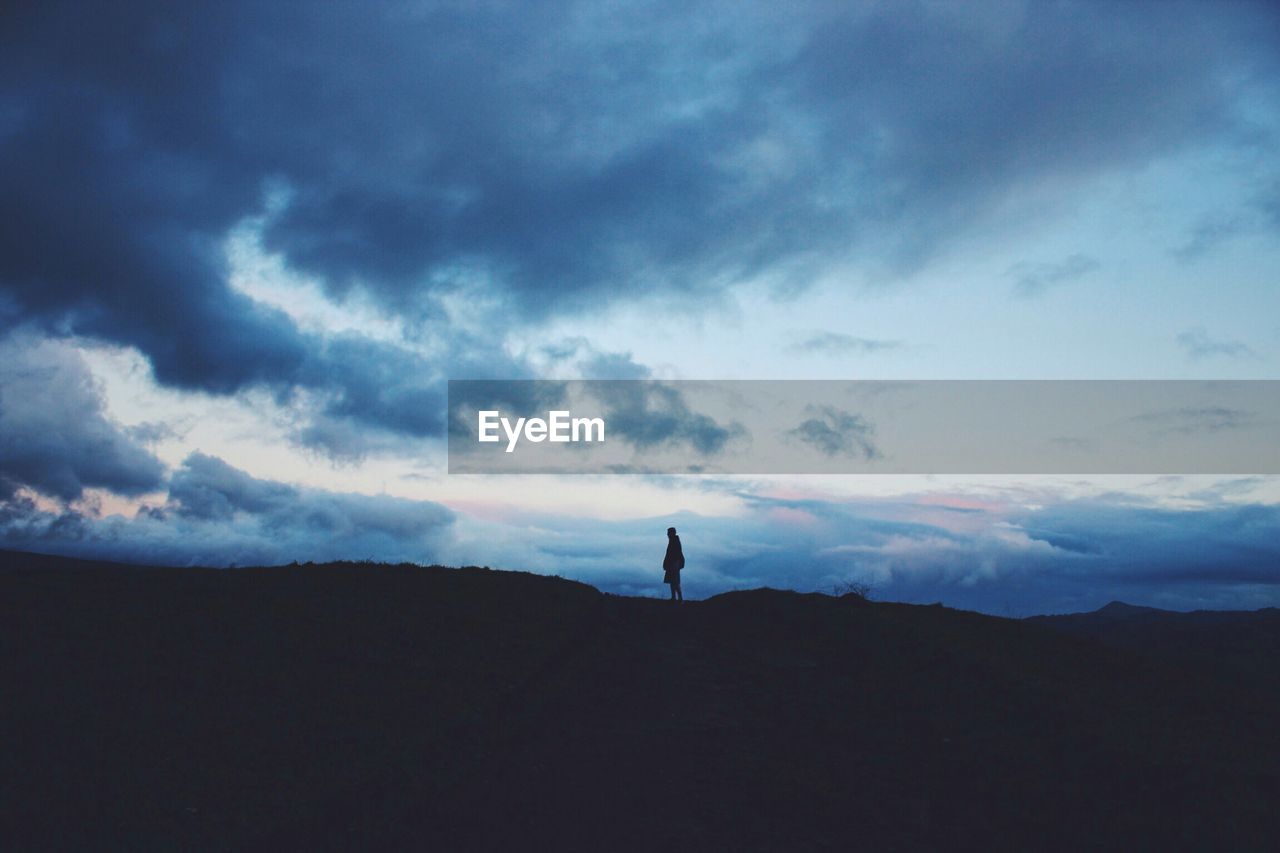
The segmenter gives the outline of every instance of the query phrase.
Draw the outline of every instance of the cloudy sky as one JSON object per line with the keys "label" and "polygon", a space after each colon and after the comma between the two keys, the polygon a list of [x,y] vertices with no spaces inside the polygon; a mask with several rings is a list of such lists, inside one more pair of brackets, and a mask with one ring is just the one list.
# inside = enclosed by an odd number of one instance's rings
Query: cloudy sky
{"label": "cloudy sky", "polygon": [[665,527],[681,528],[691,597],[758,584],[823,590],[846,578],[869,582],[883,599],[938,601],[1005,614],[1088,609],[1115,598],[1173,608],[1280,606],[1280,477],[451,477],[444,469],[445,382],[450,378],[1280,379],[1280,16],[1268,3],[570,3],[45,3],[6,10],[0,50],[0,546],[164,564],[240,565],[343,558],[480,564],[561,574],[617,591],[659,595]]}

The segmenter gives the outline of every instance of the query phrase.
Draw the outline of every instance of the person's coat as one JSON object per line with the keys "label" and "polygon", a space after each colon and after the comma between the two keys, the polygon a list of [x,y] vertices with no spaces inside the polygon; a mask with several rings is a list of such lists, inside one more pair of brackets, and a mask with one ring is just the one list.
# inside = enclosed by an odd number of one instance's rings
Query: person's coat
{"label": "person's coat", "polygon": [[685,563],[680,540],[678,535],[669,537],[666,554],[663,561],[664,575],[663,583],[680,583],[680,572]]}

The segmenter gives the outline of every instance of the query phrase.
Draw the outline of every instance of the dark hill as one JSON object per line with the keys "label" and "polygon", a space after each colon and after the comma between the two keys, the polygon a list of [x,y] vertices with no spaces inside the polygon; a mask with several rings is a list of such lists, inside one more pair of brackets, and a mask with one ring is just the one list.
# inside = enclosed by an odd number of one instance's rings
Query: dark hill
{"label": "dark hill", "polygon": [[0,845],[7,849],[857,849],[1265,849],[1276,836],[1280,744],[1271,694],[1042,626],[952,610],[756,589],[683,604],[609,596],[583,584],[520,573],[356,564],[227,570],[137,568],[0,553],[0,719],[7,741],[0,753]]}

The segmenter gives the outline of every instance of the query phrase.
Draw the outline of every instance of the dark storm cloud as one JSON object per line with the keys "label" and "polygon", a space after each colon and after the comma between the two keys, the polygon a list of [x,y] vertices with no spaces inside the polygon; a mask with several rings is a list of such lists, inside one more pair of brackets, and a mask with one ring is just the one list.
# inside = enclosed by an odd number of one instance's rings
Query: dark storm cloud
{"label": "dark storm cloud", "polygon": [[162,488],[165,468],[129,430],[111,420],[105,412],[102,393],[78,351],[52,342],[36,343],[20,337],[0,342],[0,499],[12,497],[18,487],[25,486],[50,497],[69,502],[81,497],[85,488],[101,488],[124,495],[138,495]]}
{"label": "dark storm cloud", "polygon": [[[620,285],[704,287],[707,279],[748,275],[796,260],[801,252],[837,253],[868,224],[889,223],[907,232],[905,248],[924,253],[986,198],[1024,180],[1075,174],[1159,153],[1230,126],[1230,95],[1214,75],[1225,66],[1250,69],[1274,59],[1263,37],[1249,31],[1249,8],[1172,7],[1164,16],[1100,5],[1032,6],[1023,14],[884,6],[834,17],[821,5],[774,19],[766,5],[733,16],[654,3],[623,7],[607,18],[571,4],[526,9],[500,6],[467,15],[431,13],[413,21],[333,13],[310,29],[323,46],[342,28],[341,62],[319,49],[300,70],[335,91],[342,124],[332,130],[349,169],[319,182],[292,181],[299,193],[268,230],[270,245],[340,289],[366,279],[391,302],[402,301],[426,273],[458,278],[475,269],[495,276],[533,313],[613,296]],[[261,97],[295,94],[288,77]],[[392,93],[404,96],[397,109],[384,103]]]}
{"label": "dark storm cloud", "polygon": [[439,366],[405,348],[353,335],[345,335],[317,343],[301,375],[301,385],[317,390],[292,437],[301,444],[323,450],[336,457],[357,458],[377,447],[379,434],[419,437],[443,434],[444,421],[444,396]]}
{"label": "dark storm cloud", "polygon": [[392,497],[337,493],[314,489],[304,489],[273,481],[256,478],[216,457],[194,452],[172,476],[169,498],[170,505],[179,515],[203,520],[228,521],[240,514],[255,518],[267,529],[286,531],[310,531],[323,535],[384,534],[396,539],[408,539],[428,534],[453,522],[453,513],[441,505]]}
{"label": "dark storm cloud", "polygon": [[195,452],[173,474],[167,503],[162,507],[142,507],[132,520],[119,516],[101,518],[75,511],[50,514],[22,497],[0,502],[0,543],[7,547],[155,564],[252,565],[359,558],[429,562],[449,538],[456,518],[450,509],[434,502],[326,491],[255,478],[217,458]]}
{"label": "dark storm cloud", "polygon": [[990,202],[1042,179],[1066,182],[1223,136],[1234,126],[1234,83],[1274,70],[1274,19],[1265,5],[1177,4],[1049,4],[972,6],[731,6],[545,4],[44,3],[9,10],[0,44],[0,318],[137,346],[163,384],[226,394],[248,386],[315,392],[339,424],[362,418],[417,435],[440,428],[415,409],[432,395],[430,382],[366,397],[383,375],[366,353],[327,343],[228,287],[222,242],[232,226],[262,212],[268,188],[281,188],[282,205],[263,218],[263,243],[294,269],[315,276],[336,298],[358,288],[432,334],[451,335],[443,304],[480,293],[497,304],[493,328],[663,289],[702,295],[759,273],[802,280],[805,269],[854,254],[915,266],[977,220]]}
{"label": "dark storm cloud", "polygon": [[290,438],[298,444],[325,452],[332,457],[351,460],[379,451],[415,451],[415,440],[445,434],[447,388],[445,384],[448,375],[507,379],[531,376],[531,368],[524,361],[512,357],[499,342],[458,328],[442,340],[431,357],[399,345],[348,333],[321,338],[315,336],[294,388],[279,387],[277,397],[290,405]]}
{"label": "dark storm cloud", "polygon": [[1275,52],[1264,44],[1273,38],[1275,20],[1263,5],[1232,7],[1232,15],[1219,16],[1220,6],[1176,3],[1159,16],[1139,4],[1070,3],[916,8],[906,14],[900,5],[888,4],[868,15],[829,22],[812,41],[802,59],[815,91],[826,96],[831,133],[843,135],[848,147],[872,152],[863,161],[872,168],[871,195],[888,214],[904,213],[903,249],[920,253],[980,210],[983,203],[1026,182],[1084,175],[1111,166],[1139,161],[1236,126],[1226,94],[1211,70],[1238,61],[1246,76],[1274,71]]}
{"label": "dark storm cloud", "polygon": [[238,512],[259,514],[296,502],[298,494],[296,489],[284,484],[255,478],[218,458],[195,452],[187,458],[180,469],[172,475],[169,490],[169,500],[175,510],[182,516],[213,520],[229,520]]}

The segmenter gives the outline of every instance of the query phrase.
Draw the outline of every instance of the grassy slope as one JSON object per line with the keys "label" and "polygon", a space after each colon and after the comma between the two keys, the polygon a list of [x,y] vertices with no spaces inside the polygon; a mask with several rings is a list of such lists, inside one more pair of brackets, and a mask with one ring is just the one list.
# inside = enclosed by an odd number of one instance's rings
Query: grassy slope
{"label": "grassy slope", "polygon": [[613,849],[1011,847],[1204,846],[1263,849],[1280,827],[1275,808],[1280,750],[1271,695],[1250,685],[1018,622],[957,611],[767,591],[733,593],[683,605],[602,595],[587,585],[517,573],[347,565],[228,571],[133,568],[0,554],[0,722],[12,736],[0,759],[0,837],[42,846],[377,847]]}

